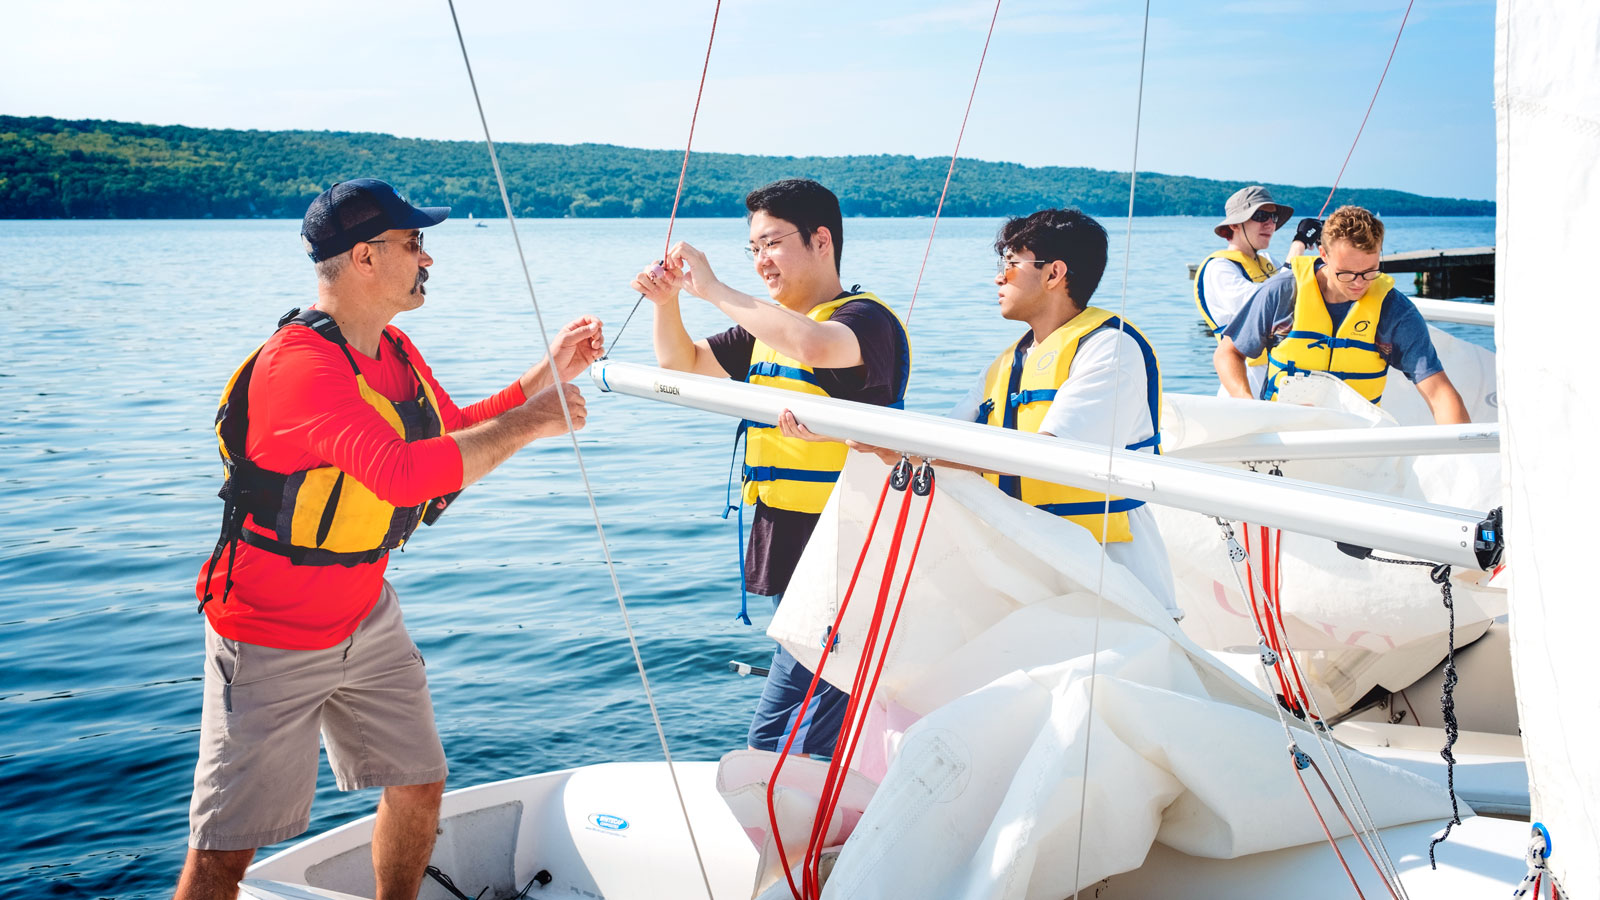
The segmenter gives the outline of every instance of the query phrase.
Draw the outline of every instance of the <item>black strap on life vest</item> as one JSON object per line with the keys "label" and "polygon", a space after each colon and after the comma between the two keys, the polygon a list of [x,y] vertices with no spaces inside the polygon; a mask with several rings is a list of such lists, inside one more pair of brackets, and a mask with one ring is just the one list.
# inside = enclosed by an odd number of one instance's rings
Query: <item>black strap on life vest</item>
{"label": "black strap on life vest", "polygon": [[[204,595],[199,604],[199,611],[212,599],[211,580],[224,552],[227,556],[225,583],[220,599],[225,603],[233,585],[232,572],[239,541],[287,558],[293,565],[353,567],[381,560],[393,546],[400,546],[420,524],[432,524],[461,491],[457,491],[427,502],[393,523],[380,548],[356,552],[340,552],[295,546],[243,527],[247,515],[262,523],[276,522],[281,512],[287,475],[263,469],[246,456],[248,386],[256,359],[254,354],[242,367],[230,394],[217,410],[217,432],[222,443],[225,480],[217,495],[225,502],[220,535],[207,564]],[[335,320],[322,310],[295,308],[278,319],[279,330],[292,324],[304,325],[340,348],[356,376],[361,373]],[[400,340],[386,330],[383,334],[402,363],[417,375],[419,398],[425,395],[420,373],[415,371]],[[337,491],[337,485],[319,527],[319,541],[331,526]]]}

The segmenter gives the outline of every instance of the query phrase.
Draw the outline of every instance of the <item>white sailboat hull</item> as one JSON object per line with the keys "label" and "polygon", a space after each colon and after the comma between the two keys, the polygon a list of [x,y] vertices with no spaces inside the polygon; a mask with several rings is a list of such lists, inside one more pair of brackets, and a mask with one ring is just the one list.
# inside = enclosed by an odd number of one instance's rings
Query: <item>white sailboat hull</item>
{"label": "white sailboat hull", "polygon": [[[431,861],[470,896],[489,888],[483,899],[511,897],[542,870],[550,873],[550,883],[529,890],[528,897],[603,897],[607,900],[703,900],[706,894],[663,763],[615,763],[534,775],[452,791],[445,796],[438,841]],[[1155,844],[1144,866],[1086,890],[1087,897],[1345,897],[1351,890],[1327,845],[1315,843],[1232,860],[1201,859]],[[1385,829],[1383,835],[1413,899],[1494,895],[1516,882],[1524,870],[1520,852],[1527,835],[1526,823],[1471,816],[1439,847],[1440,870],[1428,870],[1427,843],[1444,823],[1427,821]],[[374,817],[368,816],[287,849],[252,866],[240,896],[266,900],[344,900],[375,895],[369,851]],[[689,762],[676,764],[716,900],[750,898],[756,871],[756,852],[715,790],[716,762]],[[1351,837],[1340,842],[1369,895],[1382,890]],[[627,819],[627,829],[603,830],[589,821],[596,813]],[[440,885],[428,879],[418,900],[451,900]]]}

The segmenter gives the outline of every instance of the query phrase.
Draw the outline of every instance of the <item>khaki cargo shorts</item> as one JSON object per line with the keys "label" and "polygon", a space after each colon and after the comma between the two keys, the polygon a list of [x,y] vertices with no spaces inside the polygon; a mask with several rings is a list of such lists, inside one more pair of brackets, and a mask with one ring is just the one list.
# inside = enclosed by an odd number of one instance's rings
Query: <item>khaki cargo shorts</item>
{"label": "khaki cargo shorts", "polygon": [[318,769],[318,735],[320,731],[339,790],[443,781],[448,770],[435,724],[421,655],[405,630],[396,594],[386,580],[378,604],[350,637],[329,649],[312,651],[276,649],[222,638],[207,623],[204,692],[199,755],[190,810],[190,847],[212,850],[254,849],[298,835],[307,829]]}

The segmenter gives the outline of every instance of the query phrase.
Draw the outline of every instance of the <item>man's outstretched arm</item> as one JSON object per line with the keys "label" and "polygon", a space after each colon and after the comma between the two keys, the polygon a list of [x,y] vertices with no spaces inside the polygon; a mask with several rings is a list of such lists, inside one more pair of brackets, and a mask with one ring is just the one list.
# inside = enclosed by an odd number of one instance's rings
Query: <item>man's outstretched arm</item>
{"label": "man's outstretched arm", "polygon": [[715,377],[734,377],[719,363],[707,340],[694,341],[683,325],[679,300],[682,283],[681,275],[667,270],[658,262],[640,272],[630,286],[650,300],[653,306],[653,339],[658,365],[668,369]]}
{"label": "man's outstretched arm", "polygon": [[727,286],[716,277],[703,253],[681,241],[672,248],[664,274],[675,285],[686,287],[693,294],[711,303],[736,323],[779,352],[815,368],[847,368],[864,365],[860,345],[853,330],[839,322],[816,322],[808,316],[777,304],[761,300]]}
{"label": "man's outstretched arm", "polygon": [[1416,387],[1427,403],[1437,424],[1465,424],[1470,422],[1470,416],[1459,394],[1446,374],[1440,371],[1416,383]]}
{"label": "man's outstretched arm", "polygon": [[519,449],[536,439],[560,435],[567,431],[566,420],[562,413],[558,392],[564,394],[574,430],[581,429],[586,423],[586,403],[579,389],[568,382],[545,388],[523,403],[493,418],[452,434],[461,455],[462,465],[462,488],[469,486],[508,459]]}
{"label": "man's outstretched arm", "polygon": [[1213,364],[1221,384],[1230,396],[1241,399],[1253,399],[1249,386],[1245,356],[1235,347],[1231,338],[1223,335],[1213,355]]}

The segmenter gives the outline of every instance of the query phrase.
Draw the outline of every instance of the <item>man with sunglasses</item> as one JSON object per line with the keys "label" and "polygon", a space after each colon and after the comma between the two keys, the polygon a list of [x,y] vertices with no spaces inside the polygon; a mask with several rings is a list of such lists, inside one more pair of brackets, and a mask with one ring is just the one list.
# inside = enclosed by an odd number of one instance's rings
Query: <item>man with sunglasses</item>
{"label": "man with sunglasses", "polygon": [[176,892],[177,898],[232,898],[257,848],[305,831],[317,779],[319,732],[341,791],[382,786],[372,851],[377,897],[416,897],[434,840],[447,765],[434,721],[421,655],[405,630],[395,591],[384,577],[388,555],[457,494],[533,440],[566,432],[562,394],[577,429],[585,424],[585,401],[570,381],[601,354],[601,322],[585,316],[564,327],[547,356],[493,396],[461,409],[453,403],[408,337],[389,323],[399,313],[423,306],[432,258],[424,248],[424,229],[445,220],[449,209],[413,207],[385,182],[363,177],[334,185],[311,202],[301,236],[318,275],[316,303],[283,316],[277,331],[240,366],[224,392],[216,428],[225,467],[223,532],[195,588],[207,625],[200,750],[190,811],[190,848]]}
{"label": "man with sunglasses", "polygon": [[[1275,400],[1286,380],[1300,373],[1316,371],[1334,374],[1374,405],[1380,404],[1389,367],[1397,369],[1416,385],[1438,424],[1466,423],[1470,419],[1460,396],[1444,372],[1420,312],[1379,268],[1384,228],[1376,216],[1362,208],[1345,205],[1328,217],[1321,230],[1320,254],[1294,257],[1288,269],[1263,282],[1223,334],[1213,358],[1222,387],[1233,397]],[[1267,352],[1267,378],[1259,390],[1253,391],[1246,374],[1246,360]]]}
{"label": "man with sunglasses", "polygon": [[[1266,187],[1253,185],[1238,190],[1228,198],[1223,219],[1214,227],[1214,232],[1227,242],[1227,246],[1208,255],[1199,266],[1193,282],[1194,301],[1208,329],[1218,338],[1259,285],[1279,270],[1267,251],[1273,236],[1293,216],[1293,207],[1274,202]],[[1250,359],[1248,371],[1252,390],[1258,392],[1265,379],[1265,356]]]}
{"label": "man with sunglasses", "polygon": [[[1029,329],[995,356],[973,388],[946,413],[951,418],[1141,452],[1159,453],[1161,371],[1154,349],[1137,328],[1103,308],[1089,305],[1107,266],[1108,235],[1098,221],[1074,208],[1044,210],[1005,222],[993,245],[999,257],[995,279],[999,315]],[[1079,525],[1104,546],[1108,558],[1126,567],[1175,618],[1179,617],[1168,555],[1151,510],[1144,502],[1003,473],[993,473],[946,461],[939,466],[977,471],[1011,497]],[[875,453],[887,464],[899,460],[899,453],[852,442],[852,448]]]}
{"label": "man with sunglasses", "polygon": [[[684,242],[671,248],[666,259],[642,271],[630,285],[654,303],[654,345],[659,364],[666,368],[882,406],[902,406],[912,358],[906,332],[897,315],[873,294],[841,286],[843,223],[837,196],[816,181],[789,178],[760,188],[746,196],[749,226],[747,252],[773,303],[742,293],[717,280],[705,254]],[[741,502],[755,506],[743,574],[746,589],[779,602],[845,461],[845,445],[805,431],[786,410],[777,423],[744,423],[745,453]],[[823,682],[808,707],[801,708],[813,675],[780,646],[776,651],[748,737],[750,748],[778,751],[794,733],[793,753],[832,755],[848,695]],[[715,306],[737,324],[703,340],[693,341],[683,324],[678,301],[681,288]]]}

